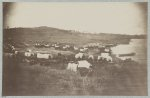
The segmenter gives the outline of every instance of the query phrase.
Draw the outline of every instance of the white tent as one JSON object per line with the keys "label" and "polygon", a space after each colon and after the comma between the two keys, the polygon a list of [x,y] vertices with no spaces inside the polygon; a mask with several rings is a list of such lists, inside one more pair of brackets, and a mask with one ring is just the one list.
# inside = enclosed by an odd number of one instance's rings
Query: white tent
{"label": "white tent", "polygon": [[78,67],[81,67],[90,68],[90,66],[92,66],[88,61],[84,60],[80,61],[78,61]]}
{"label": "white tent", "polygon": [[82,68],[80,67],[85,68],[89,69],[90,67],[91,66],[92,66],[88,61],[84,60],[80,61],[77,62],[79,63],[68,63],[67,70],[75,71],[76,73],[77,69],[78,68]]}

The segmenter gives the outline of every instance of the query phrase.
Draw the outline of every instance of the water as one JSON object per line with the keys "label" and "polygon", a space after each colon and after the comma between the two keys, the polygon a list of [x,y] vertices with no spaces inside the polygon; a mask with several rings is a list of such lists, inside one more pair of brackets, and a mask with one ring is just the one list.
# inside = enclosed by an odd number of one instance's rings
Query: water
{"label": "water", "polygon": [[[134,60],[140,63],[146,63],[147,61],[147,40],[145,39],[131,39],[130,43],[128,44],[122,44],[112,48],[112,50],[113,54],[117,54],[115,55],[121,54],[136,53],[134,56],[128,56],[130,58],[133,60]],[[126,58],[127,56],[124,57],[119,57],[122,59]]]}

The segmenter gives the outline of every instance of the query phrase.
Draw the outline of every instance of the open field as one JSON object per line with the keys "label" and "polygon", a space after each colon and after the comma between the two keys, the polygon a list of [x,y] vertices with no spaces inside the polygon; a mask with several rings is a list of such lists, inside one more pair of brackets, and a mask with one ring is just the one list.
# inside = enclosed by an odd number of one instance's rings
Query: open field
{"label": "open field", "polygon": [[55,67],[54,68],[37,65],[32,65],[32,66],[26,63],[19,63],[16,61],[12,59],[5,57],[4,58],[3,75],[3,96],[8,95],[39,95],[44,95],[42,96],[51,95],[70,95],[68,96],[77,95],[147,95],[147,72],[146,65],[140,65],[137,63],[132,61],[130,62],[121,62],[117,64],[104,64],[96,65],[96,67],[92,76],[86,77],[81,77],[79,73],[75,73],[70,71],[65,70],[66,65],[65,64],[63,68],[59,68],[60,65],[55,65]]}

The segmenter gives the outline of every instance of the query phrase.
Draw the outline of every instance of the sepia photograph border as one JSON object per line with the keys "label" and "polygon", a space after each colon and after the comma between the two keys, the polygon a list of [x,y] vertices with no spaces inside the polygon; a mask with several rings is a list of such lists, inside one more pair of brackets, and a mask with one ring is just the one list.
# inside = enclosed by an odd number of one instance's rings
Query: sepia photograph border
{"label": "sepia photograph border", "polygon": [[[150,98],[150,84],[149,86],[150,80],[150,34],[149,36],[150,30],[150,1],[148,0],[2,0],[0,3],[0,46],[1,44],[0,51],[0,64],[1,62],[0,71],[0,89],[1,95],[0,97],[9,98],[38,98],[36,97],[41,98],[72,98],[70,97],[75,98],[138,98],[136,97],[141,98]],[[2,68],[3,64],[3,61],[2,56],[3,50],[2,46],[3,48],[3,14],[2,3],[5,2],[148,2],[148,20],[147,24],[148,28],[147,37],[148,39],[147,46],[148,44],[147,49],[147,67],[148,72],[147,75],[148,73],[147,78],[148,88],[147,86],[148,90],[148,96],[5,96],[7,97],[3,96],[2,95],[2,75],[3,69],[2,71],[3,67]]]}

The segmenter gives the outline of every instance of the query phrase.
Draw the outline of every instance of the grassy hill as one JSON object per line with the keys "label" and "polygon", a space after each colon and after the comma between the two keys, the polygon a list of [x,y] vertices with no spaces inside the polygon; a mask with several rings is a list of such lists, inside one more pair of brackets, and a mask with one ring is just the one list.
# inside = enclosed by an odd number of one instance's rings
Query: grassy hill
{"label": "grassy hill", "polygon": [[32,44],[36,42],[45,42],[50,43],[55,42],[64,43],[68,43],[78,45],[83,45],[83,44],[96,42],[103,43],[111,43],[124,44],[128,44],[131,38],[145,38],[145,35],[137,36],[139,35],[127,35],[115,34],[111,34],[101,33],[97,34],[83,33],[70,30],[64,30],[56,28],[49,27],[43,26],[42,27],[28,28],[14,28],[4,29],[4,42],[9,40],[13,40],[15,42],[24,42],[30,44]]}

